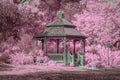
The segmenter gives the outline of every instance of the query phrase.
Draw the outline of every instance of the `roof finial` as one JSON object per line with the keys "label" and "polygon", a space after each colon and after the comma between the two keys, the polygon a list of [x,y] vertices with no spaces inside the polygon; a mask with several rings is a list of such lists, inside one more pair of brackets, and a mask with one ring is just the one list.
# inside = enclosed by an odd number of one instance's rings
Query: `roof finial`
{"label": "roof finial", "polygon": [[64,12],[63,11],[59,11],[58,14],[58,18],[60,19],[64,18]]}

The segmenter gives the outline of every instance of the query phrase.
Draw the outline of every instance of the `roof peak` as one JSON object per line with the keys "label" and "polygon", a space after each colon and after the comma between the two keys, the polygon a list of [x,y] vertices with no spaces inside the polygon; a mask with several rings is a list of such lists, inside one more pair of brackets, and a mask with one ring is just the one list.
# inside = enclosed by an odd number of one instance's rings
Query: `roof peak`
{"label": "roof peak", "polygon": [[64,27],[68,27],[75,28],[75,25],[74,25],[70,22],[64,18],[64,12],[62,11],[58,11],[57,16],[58,16],[57,19],[50,23],[48,23],[47,27],[59,27],[63,26]]}
{"label": "roof peak", "polygon": [[63,19],[64,17],[64,12],[63,11],[59,11],[58,13],[58,17],[59,19]]}

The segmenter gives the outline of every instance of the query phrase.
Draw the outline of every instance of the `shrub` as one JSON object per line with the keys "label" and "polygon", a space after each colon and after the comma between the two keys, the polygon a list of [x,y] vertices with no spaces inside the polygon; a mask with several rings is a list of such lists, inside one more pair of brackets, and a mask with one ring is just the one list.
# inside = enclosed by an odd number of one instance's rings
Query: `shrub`
{"label": "shrub", "polygon": [[108,67],[113,66],[119,66],[120,64],[120,51],[113,51],[108,48],[103,47],[105,46],[97,45],[90,45],[92,46],[88,46],[86,47],[85,60],[86,66],[96,67],[100,68],[105,67],[107,67],[110,66]]}

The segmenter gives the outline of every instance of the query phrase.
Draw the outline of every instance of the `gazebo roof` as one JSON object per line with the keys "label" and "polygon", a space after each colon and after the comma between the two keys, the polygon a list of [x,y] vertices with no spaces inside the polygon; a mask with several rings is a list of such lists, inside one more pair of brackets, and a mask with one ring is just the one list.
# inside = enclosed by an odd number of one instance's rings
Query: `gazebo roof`
{"label": "gazebo roof", "polygon": [[45,37],[45,36],[48,37],[65,37],[63,36],[70,37],[85,37],[85,36],[76,30],[72,28],[60,27],[52,27],[48,28],[45,30],[35,35],[36,38]]}
{"label": "gazebo roof", "polygon": [[70,22],[68,20],[64,19],[64,15],[61,11],[59,14],[59,18],[51,23],[50,22],[47,26],[47,29],[46,29],[43,31],[35,35],[34,38],[38,38],[49,37],[80,37],[85,38],[85,36],[75,29],[75,25],[74,25]]}
{"label": "gazebo roof", "polygon": [[63,18],[59,19],[58,19],[48,24],[47,27],[51,27],[62,26],[68,26],[75,27],[75,25],[74,25],[70,22]]}
{"label": "gazebo roof", "polygon": [[47,27],[53,27],[60,26],[64,26],[75,27],[75,25],[74,25],[70,22],[64,18],[64,13],[63,12],[59,12],[58,18],[54,21],[48,24]]}

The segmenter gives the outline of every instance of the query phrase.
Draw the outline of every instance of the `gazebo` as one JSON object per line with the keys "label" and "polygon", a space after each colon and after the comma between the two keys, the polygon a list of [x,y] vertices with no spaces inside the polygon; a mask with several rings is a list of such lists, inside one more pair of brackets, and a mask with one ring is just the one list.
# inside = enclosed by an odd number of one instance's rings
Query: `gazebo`
{"label": "gazebo", "polygon": [[[62,62],[66,64],[67,65],[73,63],[73,64],[82,66],[84,65],[84,61],[85,45],[85,41],[86,37],[74,28],[76,28],[77,27],[70,22],[64,18],[64,14],[61,10],[58,15],[58,18],[54,21],[48,24],[46,29],[45,30],[34,35],[34,37],[37,41],[38,40],[42,42],[42,48],[44,52],[45,55],[50,56],[48,57],[57,62]],[[48,40],[49,41],[52,40],[56,41],[57,47],[56,46],[57,50],[57,53],[48,53],[46,48],[46,44]],[[74,48],[73,52],[74,51],[73,53],[67,52],[66,49],[66,43],[70,40],[74,41],[73,42]],[[76,53],[75,48],[76,45],[75,45],[77,41],[79,41],[81,49],[80,49],[79,53]],[[64,49],[63,53],[60,53],[59,50],[59,45],[61,41],[64,43]]]}

